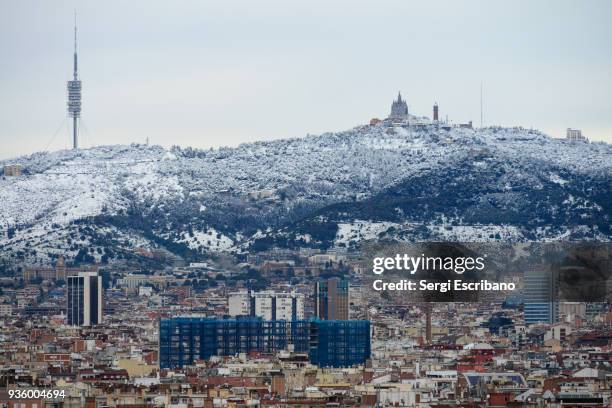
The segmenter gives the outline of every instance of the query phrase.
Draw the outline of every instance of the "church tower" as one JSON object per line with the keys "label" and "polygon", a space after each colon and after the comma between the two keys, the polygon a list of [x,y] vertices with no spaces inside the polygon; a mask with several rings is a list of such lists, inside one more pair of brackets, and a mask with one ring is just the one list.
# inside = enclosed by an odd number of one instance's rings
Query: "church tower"
{"label": "church tower", "polygon": [[388,118],[395,121],[404,121],[408,120],[408,108],[406,103],[401,97],[401,93],[398,92],[397,100],[394,100],[391,107],[391,112]]}

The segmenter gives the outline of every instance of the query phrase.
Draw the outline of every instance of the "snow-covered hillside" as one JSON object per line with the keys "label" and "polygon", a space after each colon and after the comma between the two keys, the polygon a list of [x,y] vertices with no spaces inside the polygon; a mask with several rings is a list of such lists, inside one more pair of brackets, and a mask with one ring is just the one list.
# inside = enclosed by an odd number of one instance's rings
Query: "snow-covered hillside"
{"label": "snow-covered hillside", "polygon": [[[163,246],[172,251],[185,247],[197,253],[238,250],[263,239],[282,237],[308,245],[301,237],[308,235],[314,244],[347,245],[379,235],[408,240],[422,224],[432,237],[468,240],[483,229],[485,239],[496,235],[518,239],[528,237],[527,228],[539,239],[563,239],[564,234],[583,229],[584,235],[597,239],[610,239],[610,183],[612,179],[612,146],[602,143],[584,143],[553,139],[539,132],[517,128],[490,128],[479,130],[454,128],[449,131],[430,126],[419,130],[379,125],[359,127],[345,132],[302,138],[245,144],[238,147],[202,151],[178,148],[167,150],[157,146],[104,146],[91,149],[35,154],[2,163],[20,163],[25,175],[0,179],[0,256],[8,260],[45,264],[60,252],[73,256],[88,254],[97,260],[113,260],[122,251]],[[425,200],[437,200],[426,187],[438,173],[450,184],[434,194],[457,190],[452,178],[479,173],[492,180],[486,192],[472,192],[496,208],[506,208],[529,196],[526,191],[554,192],[549,199],[559,216],[564,212],[584,212],[584,225],[556,223],[554,218],[529,225],[517,220],[517,225],[496,225],[494,213],[479,222],[451,203],[443,205],[422,219],[401,206],[388,210],[394,216],[359,209],[359,214],[352,214],[353,207],[394,191],[407,191],[406,183],[418,182]],[[333,234],[327,243],[305,229],[316,218],[320,224],[334,223]],[[327,210],[344,204],[345,213]],[[419,188],[410,188],[410,195],[421,194]],[[454,168],[465,170],[456,174],[447,172]],[[386,234],[387,226],[393,227],[392,234]],[[599,218],[594,231],[594,216]]]}

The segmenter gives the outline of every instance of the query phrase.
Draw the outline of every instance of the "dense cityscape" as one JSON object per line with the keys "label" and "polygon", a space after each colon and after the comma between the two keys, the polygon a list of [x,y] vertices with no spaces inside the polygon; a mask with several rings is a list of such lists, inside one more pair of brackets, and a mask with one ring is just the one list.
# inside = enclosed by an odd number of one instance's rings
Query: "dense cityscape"
{"label": "dense cityscape", "polygon": [[[544,310],[535,303],[524,305],[511,295],[476,303],[422,303],[381,295],[367,287],[364,270],[355,253],[344,250],[319,251],[306,248],[298,251],[276,249],[251,255],[227,271],[212,262],[175,266],[155,271],[134,270],[128,265],[67,267],[61,257],[53,268],[24,268],[20,279],[2,278],[0,358],[0,404],[10,407],[79,406],[143,407],[148,406],[197,407],[424,406],[603,406],[609,402],[611,385],[612,312],[606,303],[561,303]],[[9,390],[47,390],[62,390],[62,398],[31,398],[16,400],[9,397]],[[154,252],[141,251],[144,256],[161,256]]]}

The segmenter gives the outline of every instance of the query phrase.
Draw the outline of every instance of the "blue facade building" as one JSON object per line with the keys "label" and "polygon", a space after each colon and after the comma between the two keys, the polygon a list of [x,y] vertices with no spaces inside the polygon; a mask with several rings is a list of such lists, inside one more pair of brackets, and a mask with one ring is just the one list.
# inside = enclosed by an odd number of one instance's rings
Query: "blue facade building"
{"label": "blue facade building", "polygon": [[159,341],[159,358],[160,368],[179,368],[193,364],[197,360],[206,360],[213,356],[231,356],[241,353],[257,352],[272,353],[287,349],[291,346],[295,352],[308,353],[311,363],[326,367],[342,367],[363,364],[370,358],[370,321],[323,321],[319,320],[269,321],[258,318],[221,319],[215,318],[177,317],[160,320]]}
{"label": "blue facade building", "polygon": [[524,321],[526,325],[541,323],[552,324],[556,322],[558,318],[558,303],[556,297],[556,275],[550,270],[544,268],[525,271],[524,276],[523,301],[524,299]]}
{"label": "blue facade building", "polygon": [[363,364],[369,358],[371,353],[370,334],[370,322],[366,320],[312,320],[310,326],[310,339],[309,356],[310,362],[321,367],[348,367]]}

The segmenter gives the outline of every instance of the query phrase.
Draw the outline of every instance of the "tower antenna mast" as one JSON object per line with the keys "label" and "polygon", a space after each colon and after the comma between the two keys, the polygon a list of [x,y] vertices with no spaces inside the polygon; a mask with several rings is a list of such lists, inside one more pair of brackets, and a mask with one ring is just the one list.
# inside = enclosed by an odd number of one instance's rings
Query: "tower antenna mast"
{"label": "tower antenna mast", "polygon": [[82,86],[81,82],[78,78],[78,68],[77,45],[77,15],[75,9],[74,18],[74,43],[73,66],[73,80],[67,82],[68,99],[67,103],[68,113],[73,120],[73,149],[78,149],[78,123],[80,119],[81,107],[81,92]]}
{"label": "tower antenna mast", "polygon": [[482,129],[483,125],[483,83],[481,80],[480,89],[480,126]]}

